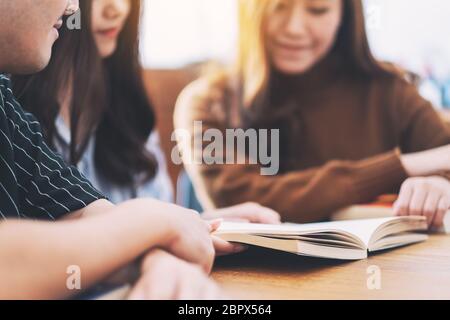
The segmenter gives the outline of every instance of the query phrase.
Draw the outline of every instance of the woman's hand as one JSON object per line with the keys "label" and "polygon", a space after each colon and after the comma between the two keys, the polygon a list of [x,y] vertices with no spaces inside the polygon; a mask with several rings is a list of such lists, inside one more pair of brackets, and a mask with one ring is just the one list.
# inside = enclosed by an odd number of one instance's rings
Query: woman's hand
{"label": "woman's hand", "polygon": [[218,237],[213,235],[212,237],[213,241],[214,249],[215,247],[216,256],[221,256],[239,253],[245,251],[248,247],[244,245],[236,243],[232,243],[224,240]]}
{"label": "woman's hand", "polygon": [[221,291],[217,285],[211,280],[207,276],[197,265],[191,264],[177,258],[161,250],[153,250],[144,257],[141,268],[142,275],[133,288],[128,298],[132,300],[215,300],[224,298]]}
{"label": "woman's hand", "polygon": [[[211,219],[222,219],[226,221],[239,222],[261,223],[268,224],[279,224],[281,223],[279,214],[271,209],[267,208],[255,203],[247,203],[223,209],[214,210],[203,213],[203,218],[208,220]],[[248,248],[242,244],[231,243],[221,239],[219,237],[213,236],[213,244],[216,252],[216,256],[220,256],[242,252]]]}
{"label": "woman's hand", "polygon": [[402,186],[399,197],[394,206],[394,212],[399,216],[405,216],[412,215],[421,216],[426,216],[429,227],[433,229],[438,229],[442,227],[444,223],[444,218],[447,211],[450,207],[450,183],[447,179],[436,176],[431,177],[411,178],[405,181]]}
{"label": "woman's hand", "polygon": [[[234,253],[238,253],[244,251],[247,247],[243,245],[229,242],[222,239],[216,236],[212,235],[212,239],[214,248],[215,250],[216,256],[220,256]],[[220,226],[221,222],[222,224],[223,219],[217,219],[209,222],[211,226],[211,231],[212,233],[216,231]]]}
{"label": "woman's hand", "polygon": [[247,203],[239,205],[222,209],[213,210],[205,212],[202,215],[203,218],[207,220],[220,219],[224,219],[225,221],[244,222],[256,223],[271,224],[279,224],[281,223],[279,214],[270,208],[264,207],[256,203]]}

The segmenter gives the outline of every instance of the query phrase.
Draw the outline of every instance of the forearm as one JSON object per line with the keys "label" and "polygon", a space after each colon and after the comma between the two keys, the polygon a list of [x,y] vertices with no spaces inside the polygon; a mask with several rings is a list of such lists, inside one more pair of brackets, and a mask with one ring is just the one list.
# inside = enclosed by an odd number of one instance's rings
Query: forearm
{"label": "forearm", "polygon": [[249,201],[253,201],[273,209],[281,215],[284,221],[302,223],[320,221],[327,218],[338,209],[354,204],[368,202],[382,194],[395,191],[407,177],[396,152],[388,153],[359,161],[332,161],[323,166],[299,171],[293,171],[286,174],[269,177],[261,176],[257,167],[248,165],[236,166],[198,166],[195,170],[191,167],[189,172],[193,175],[194,185],[200,184],[217,207],[224,207]]}
{"label": "forearm", "polygon": [[[0,224],[0,243],[5,245],[0,246],[0,298],[15,298],[38,299],[65,298],[81,292],[72,292],[67,288],[66,283],[68,277],[67,270],[69,266],[76,266],[80,268],[82,290],[104,279],[118,269],[131,262],[151,248],[158,246],[166,240],[168,227],[164,225],[164,221],[159,220],[160,215],[153,215],[142,211],[135,202],[130,202],[111,209],[109,214],[96,216],[89,219],[82,219],[52,223],[19,221],[11,221]],[[152,202],[146,204],[150,210]]]}
{"label": "forearm", "polygon": [[[69,215],[62,219],[66,221],[89,218],[95,217],[106,214],[111,213],[111,209],[115,208],[113,204],[106,200],[99,200],[92,204],[87,208],[82,209],[75,212]],[[119,270],[115,272],[110,276],[102,282],[102,284],[119,285],[132,282],[136,280],[139,275],[138,272],[138,261],[133,261],[133,262],[124,266]]]}
{"label": "forearm", "polygon": [[432,149],[426,151],[403,155],[401,156],[401,160],[403,165],[409,176],[413,177],[422,176],[429,176],[434,175],[440,172],[450,171],[450,146],[443,146],[443,147]]}

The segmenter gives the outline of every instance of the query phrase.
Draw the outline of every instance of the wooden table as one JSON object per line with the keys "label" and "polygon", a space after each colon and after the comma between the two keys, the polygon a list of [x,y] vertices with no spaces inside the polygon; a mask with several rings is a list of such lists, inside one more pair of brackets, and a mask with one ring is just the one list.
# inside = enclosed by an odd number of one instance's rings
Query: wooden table
{"label": "wooden table", "polygon": [[[373,255],[367,260],[351,262],[343,262],[303,257],[259,249],[252,249],[245,253],[239,255],[219,258],[212,277],[219,282],[231,296],[240,299],[371,299],[450,299],[450,235],[434,235],[426,242],[384,252]],[[381,276],[381,290],[369,290],[367,284],[369,276],[368,271],[369,266],[378,266]]]}

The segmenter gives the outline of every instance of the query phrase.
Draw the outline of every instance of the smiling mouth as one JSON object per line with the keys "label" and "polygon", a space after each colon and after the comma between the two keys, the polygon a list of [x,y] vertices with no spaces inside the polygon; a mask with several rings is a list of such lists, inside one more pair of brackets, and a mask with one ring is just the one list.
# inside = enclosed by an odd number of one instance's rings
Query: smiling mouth
{"label": "smiling mouth", "polygon": [[105,37],[110,38],[116,38],[120,32],[120,28],[118,27],[115,27],[107,29],[97,31],[97,33]]}
{"label": "smiling mouth", "polygon": [[280,48],[281,49],[288,51],[297,52],[309,50],[313,47],[310,45],[296,45],[290,44],[276,43],[276,46]]}

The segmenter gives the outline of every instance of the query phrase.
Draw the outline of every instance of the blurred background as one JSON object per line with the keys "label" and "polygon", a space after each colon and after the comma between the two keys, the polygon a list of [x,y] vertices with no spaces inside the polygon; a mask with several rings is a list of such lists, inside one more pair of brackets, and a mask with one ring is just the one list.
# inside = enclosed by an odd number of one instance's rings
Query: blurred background
{"label": "blurred background", "polygon": [[[420,75],[422,80],[420,87],[421,93],[439,108],[450,108],[450,40],[448,35],[450,30],[450,1],[442,0],[364,0],[367,23],[367,29],[373,51],[379,59],[394,62],[407,69]],[[172,69],[184,67],[191,64],[213,59],[228,62],[232,61],[235,48],[237,29],[237,0],[144,0],[145,5],[141,44],[142,60],[144,67],[154,69]]]}

